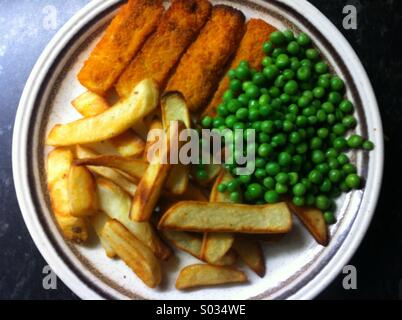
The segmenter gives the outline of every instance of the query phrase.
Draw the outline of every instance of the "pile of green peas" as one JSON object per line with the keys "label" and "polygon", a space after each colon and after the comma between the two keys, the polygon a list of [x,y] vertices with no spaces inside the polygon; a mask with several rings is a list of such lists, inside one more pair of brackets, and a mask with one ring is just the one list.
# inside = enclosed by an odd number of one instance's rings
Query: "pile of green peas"
{"label": "pile of green peas", "polygon": [[273,32],[263,46],[265,56],[262,61],[262,72],[251,69],[247,61],[242,61],[237,68],[228,72],[230,83],[229,89],[224,93],[215,117],[206,116],[201,121],[202,127],[220,130],[227,128],[244,130],[246,140],[247,128],[256,130],[255,161],[255,172],[251,175],[235,176],[236,165],[225,165],[234,176],[234,180],[218,186],[219,192],[229,192],[232,201],[252,204],[275,203],[286,197],[291,199],[295,206],[314,206],[323,211],[325,220],[329,224],[334,223],[335,200],[340,194],[361,187],[361,181],[356,168],[344,152],[349,148],[371,150],[375,147],[373,143],[356,134],[345,137],[346,133],[357,125],[352,102],[345,98],[345,84],[341,78],[331,73],[328,64],[321,59],[319,51],[313,47],[310,37],[302,32],[297,37],[291,30]]}

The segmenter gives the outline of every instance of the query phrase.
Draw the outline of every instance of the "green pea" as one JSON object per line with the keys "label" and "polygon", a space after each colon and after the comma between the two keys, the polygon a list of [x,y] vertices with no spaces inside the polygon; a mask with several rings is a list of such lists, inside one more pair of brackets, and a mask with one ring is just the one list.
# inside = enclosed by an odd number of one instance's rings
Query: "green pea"
{"label": "green pea", "polygon": [[268,175],[271,176],[276,176],[280,171],[280,165],[278,163],[274,162],[270,162],[266,165],[265,169]]}
{"label": "green pea", "polygon": [[237,180],[234,179],[230,181],[227,184],[227,189],[230,193],[231,192],[237,191],[237,190],[239,186],[239,184]]}
{"label": "green pea", "polygon": [[339,105],[339,108],[342,112],[347,113],[352,113],[354,111],[354,107],[351,101],[347,100],[343,100]]}
{"label": "green pea", "polygon": [[288,174],[284,172],[282,172],[278,173],[275,177],[275,179],[278,183],[285,184],[287,183],[289,179]]}
{"label": "green pea", "polygon": [[244,184],[248,184],[251,180],[251,177],[248,175],[242,175],[238,178],[240,182],[240,183]]}
{"label": "green pea", "polygon": [[237,191],[233,191],[235,192],[231,192],[230,195],[230,200],[235,203],[236,203],[240,202],[241,198],[241,196],[239,192]]}
{"label": "green pea", "polygon": [[232,115],[229,115],[225,120],[225,125],[226,123],[227,127],[232,128],[234,124],[235,124],[237,120],[236,116]]}
{"label": "green pea", "polygon": [[320,76],[317,82],[317,84],[318,86],[323,88],[326,89],[330,87],[330,79],[328,77],[324,77]]}
{"label": "green pea", "polygon": [[222,97],[223,102],[227,102],[233,99],[234,97],[234,93],[231,89],[225,91]]}
{"label": "green pea", "polygon": [[324,217],[324,221],[325,219],[326,224],[330,225],[335,223],[336,221],[334,214],[332,211],[325,211],[323,215]]}
{"label": "green pea", "polygon": [[268,144],[266,143],[262,143],[258,148],[258,155],[262,157],[267,157],[272,151],[272,147]]}
{"label": "green pea", "polygon": [[311,69],[309,67],[303,66],[298,69],[296,75],[298,80],[299,79],[301,81],[308,81],[311,77]]}
{"label": "green pea", "polygon": [[311,182],[315,184],[320,184],[322,181],[323,177],[321,173],[317,170],[314,169],[309,173],[308,177],[310,181]]}
{"label": "green pea", "polygon": [[247,192],[251,198],[252,199],[257,199],[262,196],[263,190],[263,189],[261,185],[257,183],[253,183],[247,186]]}
{"label": "green pea", "polygon": [[319,54],[318,50],[311,48],[309,49],[307,49],[305,53],[307,58],[311,60],[317,60],[319,56]]}
{"label": "green pea", "polygon": [[258,180],[263,179],[265,178],[267,174],[266,175],[266,171],[262,168],[257,168],[254,173],[254,175]]}
{"label": "green pea", "polygon": [[343,153],[341,154],[337,157],[337,159],[338,163],[342,166],[348,163],[349,163],[349,159],[347,155]]}
{"label": "green pea", "polygon": [[272,53],[272,57],[276,59],[279,55],[285,53],[285,50],[282,48],[275,48]]}
{"label": "green pea", "polygon": [[275,31],[271,33],[270,36],[269,40],[275,45],[279,46],[285,43],[286,39],[283,33],[279,31]]}
{"label": "green pea", "polygon": [[289,136],[289,142],[291,142],[293,144],[297,144],[301,142],[302,140],[302,139],[299,133],[297,132],[291,132]]}
{"label": "green pea", "polygon": [[236,74],[235,70],[232,69],[228,71],[227,76],[232,80],[236,78]]}
{"label": "green pea", "polygon": [[342,120],[343,125],[348,129],[354,128],[357,124],[357,121],[355,117],[351,115],[346,115]]}
{"label": "green pea", "polygon": [[328,176],[331,182],[337,183],[338,182],[342,179],[342,175],[341,171],[336,169],[333,169],[329,171]]}
{"label": "green pea", "polygon": [[256,131],[261,131],[261,121],[256,121],[252,123],[252,129],[254,129]]}
{"label": "green pea", "polygon": [[275,79],[279,73],[279,71],[276,65],[269,65],[263,69],[263,75],[267,78],[265,79],[271,80]]}
{"label": "green pea", "polygon": [[317,137],[313,137],[310,141],[310,149],[314,150],[313,153],[314,156],[315,151],[319,151],[320,150],[316,150],[321,148],[323,143],[321,138]]}
{"label": "green pea", "polygon": [[331,89],[335,91],[340,91],[344,89],[344,84],[343,80],[336,76],[331,79]]}
{"label": "green pea", "polygon": [[223,125],[224,125],[225,121],[223,118],[218,116],[219,117],[215,117],[213,120],[212,124],[213,128],[218,128]]}
{"label": "green pea", "polygon": [[244,94],[240,94],[237,99],[242,105],[243,106],[248,106],[249,101],[249,97],[246,94],[242,93]]}
{"label": "green pea", "polygon": [[323,195],[320,195],[316,197],[316,207],[321,210],[326,210],[331,206],[331,202],[327,196]]}
{"label": "green pea", "polygon": [[364,140],[360,135],[354,134],[347,139],[347,145],[351,148],[357,148],[361,147],[364,141]]}
{"label": "green pea", "polygon": [[320,87],[317,87],[313,89],[313,93],[315,98],[320,99],[324,97],[326,92],[324,88]]}
{"label": "green pea", "polygon": [[293,31],[288,29],[288,30],[283,31],[283,34],[286,40],[287,43],[288,41],[288,43],[294,40],[295,39]]}
{"label": "green pea", "polygon": [[334,112],[335,110],[335,109],[334,105],[330,102],[326,102],[322,104],[321,107],[327,114],[330,114]]}
{"label": "green pea", "polygon": [[362,145],[363,149],[368,150],[373,150],[374,148],[374,143],[370,141],[366,140],[367,141],[364,141]]}
{"label": "green pea", "polygon": [[245,123],[239,121],[239,122],[234,123],[233,128],[234,130],[239,129],[244,130],[246,127]]}
{"label": "green pea", "polygon": [[238,79],[234,79],[230,81],[230,85],[229,88],[235,92],[241,90],[242,88],[242,82]]}
{"label": "green pea", "polygon": [[302,108],[304,108],[308,106],[311,102],[311,99],[307,96],[301,96],[298,100],[298,106]]}
{"label": "green pea", "polygon": [[283,93],[282,95],[281,93],[280,99],[282,103],[282,104],[286,104],[287,105],[291,100],[291,96],[287,93]]}
{"label": "green pea", "polygon": [[287,54],[282,53],[281,55],[280,53],[276,59],[276,66],[280,69],[282,70],[287,68],[288,67],[290,63],[290,60]]}
{"label": "green pea", "polygon": [[272,137],[272,144],[278,146],[282,146],[286,144],[286,139],[287,141],[286,135],[282,133],[278,133]]}
{"label": "green pea", "polygon": [[335,91],[333,91],[329,93],[328,97],[328,101],[329,101],[335,105],[341,104],[339,103],[342,101],[342,97],[340,93]]}
{"label": "green pea", "polygon": [[292,57],[291,59],[291,63],[290,66],[291,70],[295,72],[301,67],[301,63],[299,61],[296,57]]}
{"label": "green pea", "polygon": [[241,80],[245,80],[249,78],[251,74],[249,68],[242,66],[238,66],[235,71],[236,73],[236,77]]}
{"label": "green pea", "polygon": [[276,98],[280,96],[281,92],[280,89],[274,86],[269,89],[269,94],[272,98]]}
{"label": "green pea", "polygon": [[217,113],[219,116],[226,117],[228,114],[229,113],[227,108],[226,104],[222,104],[218,105],[217,109]]}
{"label": "green pea", "polygon": [[247,96],[251,99],[255,99],[259,97],[260,96],[260,92],[258,87],[256,85],[252,84],[247,88],[245,92]]}
{"label": "green pea", "polygon": [[227,185],[224,183],[220,183],[217,188],[219,192],[223,193],[224,192],[227,190]]}
{"label": "green pea", "polygon": [[326,178],[325,178],[322,183],[319,189],[321,190],[319,191],[326,193],[330,192],[332,188],[332,184],[330,179]]}
{"label": "green pea", "polygon": [[[270,136],[266,133],[264,132],[260,132],[258,135],[259,142],[262,143],[268,143],[270,140]],[[271,149],[273,148],[270,145]]]}
{"label": "green pea", "polygon": [[273,121],[271,120],[266,120],[261,123],[261,130],[266,133],[273,133],[275,130],[275,126]]}
{"label": "green pea", "polygon": [[209,116],[205,116],[202,120],[201,124],[202,124],[203,127],[207,128],[211,127],[212,123],[212,118]]}
{"label": "green pea", "polygon": [[250,108],[248,111],[248,118],[250,121],[254,121],[258,120],[258,119],[260,115],[259,110],[256,108]]}
{"label": "green pea", "polygon": [[345,193],[350,191],[350,187],[347,185],[345,181],[342,181],[339,185],[340,190],[343,192],[345,192]]}
{"label": "green pea", "polygon": [[336,158],[329,158],[327,162],[330,169],[335,169],[339,168],[339,163]]}
{"label": "green pea", "polygon": [[278,162],[281,167],[285,167],[291,164],[292,160],[292,156],[287,152],[280,152],[278,156]]}
{"label": "green pea", "polygon": [[258,101],[261,106],[266,105],[268,105],[270,103],[271,99],[272,98],[268,95],[270,94],[262,94],[259,99]]}
{"label": "green pea", "polygon": [[276,79],[274,83],[275,86],[279,88],[285,87],[283,86],[286,84],[286,80],[283,75],[279,75]]}
{"label": "green pea", "polygon": [[296,183],[298,184],[295,184],[292,190],[294,195],[297,196],[302,196],[306,194],[307,190],[304,184],[300,183]]}
{"label": "green pea", "polygon": [[333,125],[335,123],[336,119],[335,115],[333,114],[328,114],[327,117],[327,122],[329,125]]}
{"label": "green pea", "polygon": [[227,110],[231,113],[235,113],[238,109],[242,107],[242,105],[237,99],[234,99],[230,100],[227,104]]}
{"label": "green pea", "polygon": [[258,72],[257,73],[253,75],[252,81],[255,85],[260,86],[262,86],[265,82],[265,78],[263,74]]}
{"label": "green pea", "polygon": [[329,134],[329,130],[327,128],[323,127],[317,130],[317,136],[322,139],[323,139],[327,138]]}
{"label": "green pea", "polygon": [[314,65],[314,69],[317,74],[323,74],[327,72],[328,70],[328,65],[326,63],[322,62],[319,62]]}
{"label": "green pea", "polygon": [[273,43],[270,41],[268,41],[263,44],[263,49],[264,53],[268,54],[272,53],[272,52],[274,48]]}
{"label": "green pea", "polygon": [[311,156],[313,163],[318,164],[319,164],[325,161],[325,155],[323,151],[319,150],[315,150],[312,152],[312,156]]}
{"label": "green pea", "polygon": [[287,82],[284,87],[284,92],[290,95],[292,95],[296,94],[298,89],[298,85],[296,81],[292,80],[291,80]]}
{"label": "green pea", "polygon": [[318,110],[316,115],[317,119],[317,123],[318,122],[322,123],[326,121],[327,117],[326,112],[323,110]]}
{"label": "green pea", "polygon": [[334,140],[333,145],[333,147],[337,150],[342,150],[346,148],[347,144],[347,142],[345,138],[343,137],[338,137]]}
{"label": "green pea", "polygon": [[275,186],[276,182],[275,182],[274,178],[270,177],[266,177],[265,179],[264,177],[263,183],[264,187],[265,187],[269,190],[271,190],[275,188]]}
{"label": "green pea", "polygon": [[342,168],[345,174],[349,174],[356,173],[357,171],[357,170],[356,166],[350,163],[346,163],[348,164],[344,164]]}
{"label": "green pea", "polygon": [[305,198],[300,196],[294,196],[292,200],[293,204],[299,207],[304,206],[305,204]]}
{"label": "green pea", "polygon": [[286,184],[278,183],[276,183],[275,187],[275,191],[279,194],[284,194],[288,192],[288,188]]}
{"label": "green pea", "polygon": [[345,182],[348,187],[352,189],[356,189],[359,188],[361,181],[360,182],[360,178],[357,174],[351,173],[353,174],[350,174],[346,177]]}
{"label": "green pea", "polygon": [[265,56],[262,61],[262,65],[265,67],[266,67],[272,64],[273,63],[273,59],[271,57],[267,56]]}
{"label": "green pea", "polygon": [[249,110],[246,108],[243,107],[239,108],[236,112],[236,117],[240,120],[244,120],[248,118],[248,114]]}
{"label": "green pea", "polygon": [[343,135],[346,131],[346,130],[345,126],[341,123],[338,123],[334,125],[332,129],[333,133],[334,133],[338,136],[339,136]]}
{"label": "green pea", "polygon": [[317,170],[323,175],[327,175],[330,169],[328,164],[326,163],[319,163],[316,167]]}
{"label": "green pea", "polygon": [[264,196],[264,200],[268,203],[277,203],[279,200],[279,194],[274,190],[270,190],[266,192],[265,192]]}
{"label": "green pea", "polygon": [[208,175],[205,169],[198,169],[196,172],[196,179],[200,181],[203,181],[207,179],[208,177]]}
{"label": "green pea", "polygon": [[300,33],[298,37],[297,36],[297,41],[299,44],[300,45],[304,47],[309,45],[311,42],[311,40],[309,36],[305,33]]}

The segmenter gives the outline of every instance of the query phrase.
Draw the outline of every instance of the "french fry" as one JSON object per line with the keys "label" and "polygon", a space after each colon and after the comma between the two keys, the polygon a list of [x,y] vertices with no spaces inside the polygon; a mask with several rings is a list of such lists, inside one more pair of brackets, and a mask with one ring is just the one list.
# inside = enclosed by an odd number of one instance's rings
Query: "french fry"
{"label": "french fry", "polygon": [[74,162],[75,165],[98,166],[107,167],[117,169],[127,174],[138,182],[141,179],[147,169],[149,164],[146,161],[129,157],[125,157],[109,155],[102,155],[98,156],[76,160]]}
{"label": "french fry", "polygon": [[206,286],[210,286],[222,284],[237,283],[242,283],[247,281],[247,277],[243,272],[231,267],[215,266],[210,265],[206,264],[196,264],[185,267],[181,270],[179,275],[176,281],[176,288],[181,290],[186,289],[197,287]]}
{"label": "french fry", "polygon": [[[99,115],[105,111],[110,108],[108,103],[105,98],[93,92],[87,91],[82,94],[72,101],[72,104],[79,113],[85,117],[91,117]],[[120,155],[125,156],[138,156],[142,154],[144,150],[145,146],[145,142],[132,130],[127,130],[127,131],[116,137],[110,139],[111,143]]]}
{"label": "french fry", "polygon": [[224,203],[217,203],[190,201],[184,201],[178,203],[169,209],[162,217],[158,226],[159,229],[178,230],[200,232],[226,232],[249,233],[286,233],[290,231],[292,226],[292,217],[287,204],[283,202],[274,204],[260,205],[251,205]]}
{"label": "french fry", "polygon": [[[202,249],[201,250],[201,257],[211,264],[218,260],[222,258],[231,248],[235,238],[232,233],[218,233],[220,232],[212,233],[208,233],[204,233]],[[234,178],[225,170],[220,176],[220,182],[228,180],[229,181]],[[220,202],[225,202],[230,203],[232,202],[228,194],[224,193]],[[211,196],[218,192],[217,187],[219,184],[215,183],[211,191]],[[212,197],[216,199],[216,196]],[[214,202],[212,199],[210,202]]]}
{"label": "french fry", "polygon": [[163,127],[162,123],[160,119],[157,118],[152,120],[150,124],[149,131],[147,135],[146,143],[144,153],[144,160],[150,162],[151,159],[149,159],[151,155],[147,155],[151,147],[154,143],[156,143],[158,135],[162,130],[163,132]]}
{"label": "french fry", "polygon": [[78,217],[74,217],[71,213],[68,189],[68,177],[73,159],[73,152],[68,148],[58,148],[49,153],[47,161],[47,181],[51,204],[56,220],[65,238],[71,241],[81,243],[86,241],[88,237],[87,225],[84,218]]}
{"label": "french fry", "polygon": [[[177,231],[163,230],[162,233],[165,238],[172,244],[179,249],[188,253],[200,260],[203,260],[201,256],[202,238],[200,235],[193,233],[181,231]],[[215,265],[229,266],[234,264],[236,262],[237,256],[233,250],[229,250],[222,258],[213,263]]]}
{"label": "french fry", "polygon": [[178,150],[172,150],[171,148],[174,141],[175,141],[180,149],[178,138],[185,125],[181,122],[172,122],[165,132],[166,132],[166,146],[162,148],[163,150],[158,153],[157,158],[151,163],[149,165],[138,185],[137,191],[134,196],[130,215],[131,219],[138,222],[149,221],[151,217],[154,208],[160,196],[163,187],[171,166],[169,162],[170,156],[172,152],[178,152]]}
{"label": "french fry", "polygon": [[88,216],[92,215],[96,213],[98,209],[98,204],[95,185],[93,177],[89,171],[84,167],[72,165],[69,172],[68,181],[68,190],[70,205],[71,214],[77,217]]}
{"label": "french fry", "polygon": [[261,246],[259,242],[251,239],[241,238],[237,237],[233,244],[233,248],[237,253],[242,261],[259,276],[262,277],[265,275],[266,270],[264,258],[263,253]]}
{"label": "french fry", "polygon": [[[116,170],[108,167],[102,166],[94,166],[88,165],[87,168],[92,172],[97,175],[108,179],[112,181],[126,191],[129,195],[134,196],[136,191],[137,187],[133,179],[130,180],[125,176]],[[77,163],[80,160],[97,157],[99,155],[90,149],[82,146],[76,145],[76,155],[79,160],[76,160]]]}
{"label": "french fry", "polygon": [[107,239],[103,236],[102,232],[104,227],[107,222],[111,220],[104,212],[99,211],[97,214],[90,218],[90,221],[97,235],[98,236],[102,246],[104,249],[107,256],[107,257],[112,258],[116,257],[116,253],[113,249],[112,246]]}
{"label": "french fry", "polygon": [[[162,118],[163,127],[166,129],[169,125],[171,121],[181,121],[185,124],[186,128],[190,128],[191,124],[190,115],[185,101],[183,97],[180,93],[176,92],[168,92],[164,94],[161,102]],[[176,194],[180,194],[184,193],[187,187],[189,179],[189,166],[181,164],[173,165],[166,182],[166,187],[171,193]]]}
{"label": "french fry", "polygon": [[88,89],[102,95],[106,93],[114,84],[120,75],[139,51],[148,37],[156,28],[160,18],[164,10],[162,0],[130,0],[127,4],[122,7],[114,18],[81,70],[78,75],[79,81]]}
{"label": "french fry", "polygon": [[315,208],[305,207],[299,207],[292,205],[294,204],[289,204],[292,211],[300,220],[314,238],[318,243],[324,246],[328,245],[329,238],[328,235],[328,230],[326,222],[325,222],[323,214],[321,210]]}
{"label": "french fry", "polygon": [[122,189],[112,182],[98,177],[97,182],[97,187],[100,209],[108,215],[109,217],[118,221],[123,225],[155,254],[155,256],[163,260],[168,259],[171,255],[171,251],[162,241],[158,236],[152,225],[148,222],[137,222],[129,220],[129,214],[131,206],[131,199],[129,195],[125,193]]}
{"label": "french fry", "polygon": [[154,288],[160,284],[162,277],[161,266],[158,260],[147,246],[146,246],[124,227],[122,224],[115,220],[111,220],[105,224],[102,233],[103,237],[109,242],[112,248],[116,253],[137,275],[147,286]]}
{"label": "french fry", "polygon": [[56,125],[49,133],[46,143],[53,146],[65,146],[79,144],[84,144],[103,141],[117,136],[126,131],[148,114],[157,107],[159,95],[157,87],[153,81],[146,79],[139,83],[134,89],[128,98],[120,101],[104,112],[96,116],[80,119],[68,124],[62,125]]}

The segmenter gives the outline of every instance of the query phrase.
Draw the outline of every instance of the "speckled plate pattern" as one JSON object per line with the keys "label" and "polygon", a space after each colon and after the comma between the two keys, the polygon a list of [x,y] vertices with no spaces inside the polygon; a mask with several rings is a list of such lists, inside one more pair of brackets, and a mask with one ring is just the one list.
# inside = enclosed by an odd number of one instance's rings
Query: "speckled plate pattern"
{"label": "speckled plate pattern", "polygon": [[78,113],[70,106],[70,101],[85,90],[76,79],[76,75],[107,24],[123,1],[117,0],[94,0],[77,13],[57,34],[44,51],[34,67],[21,99],[16,119],[13,140],[13,171],[16,190],[22,214],[32,237],[43,256],[65,284],[83,299],[211,299],[215,300],[244,299],[310,299],[316,296],[342,269],[354,253],[366,231],[374,211],[381,183],[383,163],[382,127],[377,104],[370,82],[356,54],[341,34],[321,12],[304,0],[237,1],[233,0],[211,2],[227,4],[242,10],[248,18],[255,17],[261,18],[280,29],[286,27],[309,33],[333,69],[346,80],[348,98],[354,102],[359,123],[356,131],[376,143],[376,149],[369,154],[360,151],[349,153],[365,181],[364,188],[347,194],[338,200],[337,223],[330,227],[331,240],[327,248],[318,245],[295,217],[294,230],[281,241],[275,244],[264,244],[267,272],[265,278],[260,278],[239,264],[247,273],[250,281],[246,284],[180,292],[173,287],[180,268],[198,260],[177,250],[175,256],[164,264],[164,281],[158,289],[151,289],[145,286],[122,261],[108,259],[94,236],[86,246],[72,245],[63,239],[56,225],[50,209],[44,165],[48,148],[44,146],[45,135],[55,123],[65,123],[78,118]]}

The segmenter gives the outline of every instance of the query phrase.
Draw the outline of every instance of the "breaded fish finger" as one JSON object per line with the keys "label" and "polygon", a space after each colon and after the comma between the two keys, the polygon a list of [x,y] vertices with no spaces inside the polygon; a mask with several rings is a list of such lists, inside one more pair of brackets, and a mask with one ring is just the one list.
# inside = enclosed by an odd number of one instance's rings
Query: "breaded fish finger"
{"label": "breaded fish finger", "polygon": [[101,95],[105,94],[114,84],[122,72],[141,48],[148,36],[156,29],[158,21],[163,13],[164,9],[162,0],[130,0],[127,4],[122,7],[107,29],[104,34],[79,73],[78,78],[82,85],[88,89]]}
{"label": "breaded fish finger", "polygon": [[227,63],[237,47],[243,34],[245,17],[241,12],[231,7],[223,5],[218,5],[213,8],[211,17],[202,30],[199,36],[191,46],[182,58],[175,72],[169,81],[167,86],[166,91],[177,91],[181,92],[186,100],[189,110],[194,111],[207,104],[221,77]]}
{"label": "breaded fish finger", "polygon": [[161,22],[156,31],[147,41],[139,53],[120,77],[116,85],[116,89],[121,98],[128,95],[138,82],[146,78],[152,78],[159,84],[162,89],[165,86],[171,71],[187,48],[195,39],[206,22],[210,14],[212,6],[207,0],[174,0],[171,6],[165,13],[162,18]]}
{"label": "breaded fish finger", "polygon": [[[241,61],[245,60],[249,61],[250,67],[259,70],[261,69],[261,61],[264,57],[264,53],[262,49],[263,43],[269,39],[269,35],[276,29],[274,27],[259,19],[251,19],[246,26],[246,30],[235,56],[230,66],[230,69],[236,68]],[[229,88],[229,77],[224,77],[221,81],[218,88],[215,93],[214,96],[203,114],[214,116],[216,113],[216,108],[221,102],[223,93]]]}

